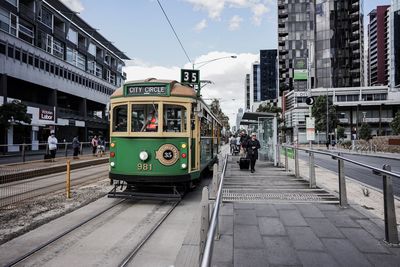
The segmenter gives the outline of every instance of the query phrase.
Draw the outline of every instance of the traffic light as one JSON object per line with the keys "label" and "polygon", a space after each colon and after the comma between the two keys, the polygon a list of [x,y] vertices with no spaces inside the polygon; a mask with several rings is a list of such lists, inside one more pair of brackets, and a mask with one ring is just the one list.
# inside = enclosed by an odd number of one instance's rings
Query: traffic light
{"label": "traffic light", "polygon": [[314,97],[307,97],[306,100],[306,104],[309,105],[313,105],[315,102]]}

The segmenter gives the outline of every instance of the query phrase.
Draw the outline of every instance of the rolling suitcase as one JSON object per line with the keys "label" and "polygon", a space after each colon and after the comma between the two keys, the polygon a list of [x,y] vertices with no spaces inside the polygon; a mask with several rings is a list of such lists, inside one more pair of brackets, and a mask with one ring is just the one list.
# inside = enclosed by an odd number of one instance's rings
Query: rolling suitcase
{"label": "rolling suitcase", "polygon": [[241,157],[239,161],[239,165],[241,170],[243,169],[248,170],[250,165],[250,159],[249,159],[245,157]]}

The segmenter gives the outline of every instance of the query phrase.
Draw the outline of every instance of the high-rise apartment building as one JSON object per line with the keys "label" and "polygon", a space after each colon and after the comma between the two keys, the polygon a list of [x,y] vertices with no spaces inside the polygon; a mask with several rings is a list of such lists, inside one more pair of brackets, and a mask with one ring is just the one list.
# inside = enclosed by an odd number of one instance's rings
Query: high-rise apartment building
{"label": "high-rise apartment building", "polygon": [[245,81],[245,109],[246,111],[251,109],[251,94],[250,90],[251,86],[250,79],[250,74],[246,74]]}
{"label": "high-rise apartment building", "polygon": [[390,62],[390,87],[395,88],[393,87],[400,88],[400,0],[392,0],[389,14],[390,26],[389,25],[390,31],[390,50],[389,54]]}
{"label": "high-rise apartment building", "polygon": [[[59,0],[9,0],[0,2],[0,105],[14,99],[20,101],[26,105],[28,114],[32,117],[31,125],[22,125],[8,129],[7,135],[1,137],[1,143],[6,142],[10,145],[9,150],[18,150],[19,146],[12,145],[23,143],[32,144],[32,150],[37,149],[37,143],[47,141],[50,131],[54,131],[59,140],[71,141],[74,136],[79,136],[81,141],[88,141],[90,136],[97,135],[108,136],[108,120],[106,107],[110,96],[116,88],[121,86],[125,78],[122,68],[124,64],[123,60],[129,59],[126,55]],[[4,134],[1,130],[0,136]]]}
{"label": "high-rise apartment building", "polygon": [[260,71],[260,66],[259,62],[256,62],[252,64],[251,83],[251,87],[252,97],[250,105],[253,106],[251,105],[255,102],[261,102],[261,90]]}
{"label": "high-rise apartment building", "polygon": [[270,50],[260,50],[260,92],[260,101],[271,100],[278,98],[277,91],[277,49],[272,49]]}
{"label": "high-rise apartment building", "polygon": [[[303,58],[308,58],[310,44],[314,41],[315,36],[314,5],[312,0],[299,1],[297,0],[278,0],[278,52],[279,74],[279,83],[281,87],[285,87],[291,90],[297,87],[294,80],[295,59]],[[311,83],[313,88],[314,80],[314,70],[312,67],[309,75],[312,81]],[[299,86],[305,91],[306,86]]]}
{"label": "high-rise apartment building", "polygon": [[373,10],[369,13],[368,38],[368,86],[384,85],[388,85],[389,73],[389,64],[388,60],[389,42],[389,5],[379,6]]}
{"label": "high-rise apartment building", "polygon": [[355,87],[364,85],[364,44],[363,15],[363,0],[355,0],[351,1],[345,0],[316,0],[315,13],[316,36],[315,41],[316,81],[316,87],[323,87],[327,88],[334,87]]}

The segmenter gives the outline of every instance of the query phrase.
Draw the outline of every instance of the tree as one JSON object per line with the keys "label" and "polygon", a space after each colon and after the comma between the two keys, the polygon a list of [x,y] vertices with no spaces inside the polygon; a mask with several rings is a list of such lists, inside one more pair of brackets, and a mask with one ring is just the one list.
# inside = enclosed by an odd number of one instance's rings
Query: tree
{"label": "tree", "polygon": [[342,139],[343,137],[343,140],[346,136],[345,133],[345,128],[341,126],[338,126],[337,129],[337,137],[338,139]]}
{"label": "tree", "polygon": [[[7,142],[7,130],[12,124],[31,123],[31,118],[27,114],[27,109],[26,105],[14,99],[11,103],[6,103],[0,106],[0,137],[1,143],[6,144]],[[3,153],[6,151],[6,147],[2,147]]]}
{"label": "tree", "polygon": [[230,129],[229,121],[229,117],[225,115],[222,111],[220,107],[220,104],[218,99],[213,99],[211,104],[210,106],[211,110],[213,113],[221,123],[225,130],[229,131]]}
{"label": "tree", "polygon": [[369,124],[365,123],[362,123],[361,126],[359,133],[360,140],[361,139],[363,139],[367,141],[371,138],[371,130]]}
{"label": "tree", "polygon": [[395,115],[394,119],[393,120],[390,124],[391,127],[393,131],[393,135],[394,134],[396,135],[400,133],[400,111],[398,111]]}
{"label": "tree", "polygon": [[[312,116],[315,117],[315,126],[316,130],[321,131],[326,131],[327,127],[326,117],[327,111],[327,97],[325,96],[319,96],[312,107]],[[328,126],[328,131],[335,129],[339,121],[337,117],[337,113],[336,106],[328,104],[328,117],[329,121]]]}

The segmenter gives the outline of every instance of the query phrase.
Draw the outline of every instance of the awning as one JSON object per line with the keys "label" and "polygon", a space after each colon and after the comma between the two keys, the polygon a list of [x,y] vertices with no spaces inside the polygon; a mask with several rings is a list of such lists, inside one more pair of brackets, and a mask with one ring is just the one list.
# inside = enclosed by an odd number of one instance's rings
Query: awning
{"label": "awning", "polygon": [[261,118],[268,118],[268,117],[272,118],[276,117],[276,113],[260,112],[245,112],[241,120],[240,125],[246,125],[258,123],[258,119]]}

